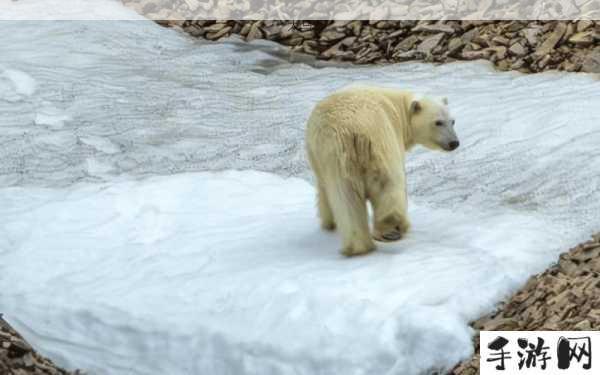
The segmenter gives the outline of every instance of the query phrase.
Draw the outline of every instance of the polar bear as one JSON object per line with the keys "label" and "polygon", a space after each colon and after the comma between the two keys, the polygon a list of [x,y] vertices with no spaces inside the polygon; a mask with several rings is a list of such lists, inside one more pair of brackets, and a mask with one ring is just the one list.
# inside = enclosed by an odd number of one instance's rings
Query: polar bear
{"label": "polar bear", "polygon": [[[419,97],[410,92],[387,88],[367,86],[353,86],[332,94],[318,103],[309,117],[306,132],[306,144],[309,162],[315,175],[318,194],[318,208],[322,228],[329,230],[339,229],[343,238],[343,254],[349,256],[368,253],[376,249],[373,239],[384,242],[400,240],[410,227],[407,215],[407,201],[405,167],[405,153],[417,144],[436,150],[453,151],[460,145],[454,129],[455,119],[449,114],[447,98]],[[367,202],[371,204],[373,212],[373,235],[369,230]]]}

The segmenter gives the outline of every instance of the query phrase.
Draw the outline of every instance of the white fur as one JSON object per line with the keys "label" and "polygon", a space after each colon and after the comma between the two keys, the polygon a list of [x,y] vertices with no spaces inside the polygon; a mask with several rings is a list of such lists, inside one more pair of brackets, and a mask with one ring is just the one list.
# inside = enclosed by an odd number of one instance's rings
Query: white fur
{"label": "white fur", "polygon": [[[328,230],[339,229],[343,238],[343,253],[347,255],[363,254],[375,249],[373,238],[383,241],[399,240],[406,232],[410,225],[407,215],[406,179],[404,161],[405,153],[418,143],[433,149],[448,149],[449,142],[457,140],[448,109],[441,100],[419,98],[407,91],[364,86],[353,86],[332,95],[318,103],[308,121],[306,139],[309,162],[316,176],[317,182],[319,212],[323,228]],[[369,231],[367,201],[371,203],[374,212],[373,235]],[[435,125],[436,121],[443,121],[444,126]]]}

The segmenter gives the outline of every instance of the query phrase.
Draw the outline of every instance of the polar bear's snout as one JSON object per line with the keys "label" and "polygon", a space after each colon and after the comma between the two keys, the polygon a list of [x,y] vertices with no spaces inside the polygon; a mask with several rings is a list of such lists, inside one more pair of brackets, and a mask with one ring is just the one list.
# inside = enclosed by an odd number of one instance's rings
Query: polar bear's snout
{"label": "polar bear's snout", "polygon": [[454,141],[449,142],[449,150],[452,151],[459,147],[459,143],[460,144],[458,140]]}
{"label": "polar bear's snout", "polygon": [[438,144],[443,150],[448,151],[454,151],[459,147],[460,143],[455,131],[454,130],[454,121],[452,121],[447,125],[437,127],[439,133]]}

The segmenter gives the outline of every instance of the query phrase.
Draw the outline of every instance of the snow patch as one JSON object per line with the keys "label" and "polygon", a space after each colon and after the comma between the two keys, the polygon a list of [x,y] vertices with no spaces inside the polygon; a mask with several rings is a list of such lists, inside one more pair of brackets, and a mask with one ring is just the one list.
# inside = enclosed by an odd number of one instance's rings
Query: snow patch
{"label": "snow patch", "polygon": [[9,101],[14,102],[33,95],[36,90],[36,81],[28,74],[20,70],[8,69],[3,69],[0,65],[0,98]]}
{"label": "snow patch", "polygon": [[[2,247],[5,279],[21,279],[3,297],[4,309],[24,320],[35,322],[50,319],[53,325],[35,325],[45,349],[69,354],[76,364],[101,373],[120,374],[130,358],[145,358],[135,364],[137,372],[149,374],[167,364],[169,374],[184,374],[194,367],[198,373],[291,374],[337,373],[351,374],[417,374],[436,367],[446,369],[471,353],[469,321],[493,306],[495,301],[555,258],[548,245],[562,242],[559,230],[538,217],[508,210],[458,212],[429,208],[425,202],[411,202],[410,213],[414,229],[403,242],[379,245],[379,250],[371,256],[347,259],[339,255],[339,235],[321,232],[316,216],[313,187],[303,180],[250,171],[231,172],[187,174],[100,185],[76,185],[67,190],[15,188],[0,191],[0,206],[11,208],[0,215],[9,244]],[[92,320],[104,332],[70,330],[70,324]],[[85,356],[85,346],[93,341],[104,358]],[[174,346],[169,350],[155,343],[155,334]],[[145,331],[141,321],[152,323],[152,331]],[[75,312],[86,311],[85,321]]]}
{"label": "snow patch", "polygon": [[34,121],[35,125],[47,126],[54,129],[59,129],[63,127],[66,122],[71,120],[71,116],[67,114],[63,111],[55,107],[49,103],[43,103],[41,107],[37,112]]}

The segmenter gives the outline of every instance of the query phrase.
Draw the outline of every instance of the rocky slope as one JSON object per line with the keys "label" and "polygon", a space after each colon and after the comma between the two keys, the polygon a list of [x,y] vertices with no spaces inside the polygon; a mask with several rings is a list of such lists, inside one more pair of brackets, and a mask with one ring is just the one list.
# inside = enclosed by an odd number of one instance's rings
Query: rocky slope
{"label": "rocky slope", "polygon": [[[561,255],[558,263],[543,273],[531,278],[521,290],[510,299],[496,312],[473,323],[473,327],[477,330],[498,330],[515,331],[532,330],[600,330],[600,233],[593,236],[592,240],[577,246],[568,252]],[[472,358],[458,366],[449,374],[454,375],[473,375],[479,373],[479,353]],[[476,354],[479,350],[478,333],[475,338],[475,344]]]}
{"label": "rocky slope", "polygon": [[30,345],[0,316],[0,374],[5,375],[75,375],[82,374],[79,370],[72,374],[58,367],[51,361],[37,354]]}
{"label": "rocky slope", "polygon": [[255,39],[268,39],[288,46],[294,51],[305,53],[324,59],[351,61],[358,64],[398,62],[416,60],[439,63],[460,60],[486,59],[490,61],[500,70],[517,70],[523,72],[539,72],[547,70],[557,70],[600,73],[600,22],[583,20],[578,21],[366,21],[317,21],[305,22],[265,21],[169,21],[164,24],[180,28],[193,36],[216,40],[236,33],[248,41]]}

